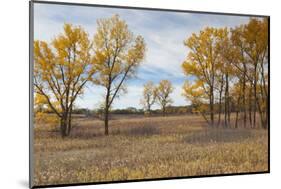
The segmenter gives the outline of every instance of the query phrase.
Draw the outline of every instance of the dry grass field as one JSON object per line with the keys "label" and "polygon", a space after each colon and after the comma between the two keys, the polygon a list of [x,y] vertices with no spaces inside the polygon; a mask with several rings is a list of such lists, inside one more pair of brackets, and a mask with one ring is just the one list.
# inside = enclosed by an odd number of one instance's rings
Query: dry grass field
{"label": "dry grass field", "polygon": [[102,121],[91,118],[82,118],[76,117],[74,120],[74,126],[69,137],[62,139],[58,132],[55,131],[55,128],[44,125],[36,125],[34,136],[34,185],[65,184],[88,182],[110,181],[138,179],[205,175],[268,171],[268,146],[267,131],[262,129],[207,129],[204,120],[199,116],[186,116],[150,117],[138,117],[114,119],[110,121],[110,136],[104,136],[104,129]]}

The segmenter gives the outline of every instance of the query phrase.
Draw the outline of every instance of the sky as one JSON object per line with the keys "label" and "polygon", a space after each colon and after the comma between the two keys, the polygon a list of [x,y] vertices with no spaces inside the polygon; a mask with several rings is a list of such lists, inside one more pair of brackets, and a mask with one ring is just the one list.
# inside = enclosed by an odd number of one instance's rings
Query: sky
{"label": "sky", "polygon": [[[117,13],[128,25],[129,30],[136,35],[142,35],[145,41],[147,50],[144,61],[142,61],[135,78],[128,80],[126,84],[127,89],[127,93],[114,100],[113,105],[113,109],[131,107],[142,108],[140,101],[142,96],[143,84],[150,80],[157,84],[160,80],[165,79],[170,80],[174,86],[174,90],[171,96],[173,100],[173,105],[178,106],[182,106],[190,103],[182,96],[182,86],[187,78],[183,73],[181,66],[188,53],[188,48],[184,46],[183,41],[189,37],[193,33],[197,33],[206,27],[234,27],[248,22],[250,18],[246,16],[238,16],[220,15],[196,13],[169,12],[165,11],[123,9],[113,8],[91,7],[35,3],[34,10],[34,39],[49,42],[57,35],[63,31],[63,23],[70,23],[77,26],[82,26],[88,33],[91,40],[96,32],[97,25],[96,20],[102,18],[108,18]],[[105,93],[105,89],[99,86],[93,85],[87,85],[83,95],[76,100],[76,107],[83,108],[96,109],[103,101],[103,97]],[[156,104],[153,109],[160,107]]]}

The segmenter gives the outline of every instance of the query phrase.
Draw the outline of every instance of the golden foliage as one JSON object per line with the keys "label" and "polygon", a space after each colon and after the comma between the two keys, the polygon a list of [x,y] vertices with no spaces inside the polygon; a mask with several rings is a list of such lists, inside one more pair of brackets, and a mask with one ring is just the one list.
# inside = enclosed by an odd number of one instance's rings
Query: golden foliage
{"label": "golden foliage", "polygon": [[162,109],[164,115],[166,112],[166,107],[171,104],[173,103],[173,101],[170,96],[174,89],[174,88],[169,80],[161,80],[159,84],[156,89],[156,97],[157,101],[160,105]]}
{"label": "golden foliage", "polygon": [[143,89],[143,98],[142,98],[140,103],[143,105],[144,109],[148,111],[148,113],[150,112],[151,108],[151,106],[155,103],[156,99],[156,95],[157,91],[155,90],[157,90],[152,81],[148,81],[148,82],[144,84]]}
{"label": "golden foliage", "polygon": [[[70,24],[65,24],[63,33],[56,36],[50,44],[46,42],[37,40],[34,43],[34,81],[35,91],[40,99],[45,98],[44,103],[66,124],[67,120],[71,120],[71,114],[72,108],[77,97],[83,93],[83,88],[87,82],[91,79],[96,70],[95,62],[93,62],[91,47],[92,46],[87,33],[79,26],[76,27]],[[62,131],[62,135],[66,135],[64,128]]]}
{"label": "golden foliage", "polygon": [[[229,114],[230,100],[235,98],[238,100],[235,106],[243,111],[245,116],[247,109],[253,109],[254,118],[254,125],[257,111],[259,112],[262,124],[267,128],[268,86],[268,70],[266,67],[268,64],[268,26],[267,19],[258,19],[252,18],[248,23],[235,28],[215,28],[207,27],[197,33],[194,33],[184,41],[184,45],[189,49],[188,55],[186,59],[182,64],[183,73],[193,82],[187,83],[183,86],[184,92],[184,96],[196,106],[199,104],[209,104],[208,112],[210,113],[212,126],[214,122],[214,108],[215,104],[219,104],[219,112],[221,112],[223,100],[225,104],[224,107],[225,115]],[[241,90],[234,89],[236,96],[231,97],[229,92],[231,87],[241,85]],[[246,115],[245,119],[244,127],[246,125]],[[242,107],[239,103],[244,103]]]}
{"label": "golden foliage", "polygon": [[140,62],[144,59],[145,47],[144,39],[140,36],[134,37],[133,33],[129,30],[127,25],[125,21],[121,20],[117,14],[112,17],[107,19],[99,19],[97,22],[98,26],[96,34],[94,36],[94,41],[93,45],[96,55],[94,58],[94,62],[98,63],[98,67],[99,74],[98,78],[93,81],[98,84],[107,87],[113,83],[113,82],[117,82],[117,86],[124,77],[132,76]]}

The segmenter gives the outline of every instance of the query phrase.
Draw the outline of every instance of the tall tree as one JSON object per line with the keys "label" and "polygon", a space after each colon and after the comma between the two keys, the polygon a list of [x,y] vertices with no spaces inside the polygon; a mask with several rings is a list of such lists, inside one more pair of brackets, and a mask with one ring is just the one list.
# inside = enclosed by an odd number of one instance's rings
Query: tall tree
{"label": "tall tree", "polygon": [[145,50],[145,44],[144,39],[140,36],[134,36],[132,32],[128,28],[128,26],[125,21],[121,20],[118,15],[115,15],[110,18],[103,19],[97,20],[97,25],[98,25],[96,34],[94,36],[94,44],[95,56],[94,61],[98,63],[98,74],[97,79],[93,79],[95,83],[104,87],[105,88],[104,115],[105,135],[108,135],[109,131],[108,132],[109,111],[112,104],[115,98],[119,96],[121,92],[125,92],[125,81],[132,77],[135,73],[138,66],[144,58]]}
{"label": "tall tree", "polygon": [[96,71],[94,62],[92,61],[91,50],[91,44],[87,33],[80,27],[76,27],[69,24],[65,24],[63,33],[54,38],[54,40],[49,44],[43,41],[34,41],[34,79],[35,93],[45,98],[45,101],[49,107],[60,119],[60,130],[63,137],[69,135],[71,128],[72,111],[74,103],[78,96],[82,94],[85,85],[92,77]]}
{"label": "tall tree", "polygon": [[241,103],[242,95],[243,95],[241,91],[242,91],[242,85],[241,80],[233,86],[230,91],[230,93],[235,102],[236,102],[235,107],[236,116],[235,117],[235,126],[233,127],[238,128],[238,122],[239,114],[242,108],[241,107]]}
{"label": "tall tree", "polygon": [[[230,122],[230,82],[233,76],[235,76],[235,70],[233,64],[235,64],[238,60],[239,55],[239,51],[235,47],[230,38],[230,33],[228,29],[224,28],[220,35],[218,43],[219,54],[221,63],[219,71],[220,71],[222,79],[218,81],[223,82],[224,86],[224,126],[227,127],[229,126]],[[221,89],[220,92],[223,92]]]}
{"label": "tall tree", "polygon": [[201,86],[197,84],[197,88],[198,87],[202,88],[207,95],[209,100],[210,124],[212,127],[214,124],[214,116],[215,112],[214,108],[215,100],[215,90],[217,73],[221,65],[220,63],[219,56],[218,41],[221,35],[224,30],[222,29],[208,28],[203,29],[198,35],[194,33],[189,38],[184,41],[184,45],[190,49],[187,59],[183,62],[182,67],[184,72],[187,76],[191,76],[195,77],[195,80],[199,82]]}
{"label": "tall tree", "polygon": [[240,26],[235,28],[231,30],[231,40],[235,47],[239,53],[239,55],[237,61],[233,64],[237,70],[237,77],[240,81],[242,90],[241,91],[242,95],[242,99],[243,119],[243,126],[246,127],[247,125],[247,95],[246,91],[247,84],[250,80],[250,78],[248,74],[249,71],[248,58],[246,55],[245,50],[245,44],[244,40],[242,36],[243,36],[244,25],[242,25]]}
{"label": "tall tree", "polygon": [[[255,127],[256,123],[256,113],[258,108],[260,114],[262,125],[263,127],[267,127],[266,126],[263,119],[264,115],[260,102],[259,95],[259,91],[263,97],[262,101],[267,101],[267,89],[266,84],[263,79],[260,79],[260,77],[264,77],[264,69],[265,71],[264,64],[266,59],[268,48],[268,36],[267,31],[268,33],[267,19],[261,20],[255,19],[251,19],[249,23],[245,25],[243,35],[245,46],[245,52],[247,55],[253,71],[252,75],[252,79],[254,96],[254,103],[253,110],[254,108],[253,124]],[[261,90],[258,89],[259,84],[261,86]]]}
{"label": "tall tree", "polygon": [[[206,28],[197,34],[192,34],[184,43],[190,50],[187,58],[182,65],[183,70],[187,77],[192,78],[192,82],[185,83],[184,88],[184,96],[187,97],[206,119],[206,112],[210,114],[210,121],[206,121],[212,126],[214,123],[214,114],[218,112],[218,125],[220,124],[222,110],[224,110],[224,126],[230,126],[230,114],[232,110],[236,111],[235,127],[238,127],[238,117],[240,112],[243,112],[243,126],[247,128],[248,122],[252,128],[258,125],[256,121],[256,114],[260,116],[262,128],[267,128],[268,116],[268,26],[267,19],[250,19],[248,23],[234,28],[229,31],[227,28]],[[209,111],[206,111],[205,105],[209,105]],[[231,99],[235,99],[237,103],[231,102]],[[213,108],[218,106],[218,111]],[[221,106],[224,100],[224,108]]]}
{"label": "tall tree", "polygon": [[[267,110],[268,104],[268,98],[267,94],[268,90],[267,83],[267,70],[268,62],[267,58],[268,54],[268,26],[267,19],[262,20],[256,19],[251,19],[248,24],[242,25],[232,30],[232,40],[234,44],[240,51],[240,60],[238,64],[234,64],[239,71],[242,75],[243,85],[243,95],[244,117],[244,126],[246,123],[246,88],[248,84],[251,90],[248,92],[249,98],[249,111],[252,111],[252,105],[253,107],[253,126],[256,126],[256,113],[258,108],[259,113],[263,127],[267,128],[267,121],[265,121],[268,114]],[[259,102],[264,102],[264,106]],[[248,115],[251,116],[251,114]]]}
{"label": "tall tree", "polygon": [[143,98],[141,99],[141,103],[146,111],[149,113],[147,114],[151,114],[151,108],[154,103],[155,103],[156,99],[156,87],[155,87],[153,82],[152,81],[148,81],[148,82],[144,84],[143,89]]}
{"label": "tall tree", "polygon": [[159,84],[156,89],[156,97],[157,101],[161,107],[162,109],[162,115],[165,116],[166,114],[166,110],[167,106],[171,104],[173,102],[170,96],[174,89],[171,82],[168,80],[161,80]]}

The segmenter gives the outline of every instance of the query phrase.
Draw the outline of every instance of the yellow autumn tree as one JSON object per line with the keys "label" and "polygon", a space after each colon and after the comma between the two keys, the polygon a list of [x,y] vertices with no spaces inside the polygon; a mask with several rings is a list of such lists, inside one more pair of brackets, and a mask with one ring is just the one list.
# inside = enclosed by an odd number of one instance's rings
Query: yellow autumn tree
{"label": "yellow autumn tree", "polygon": [[242,36],[245,44],[245,48],[244,50],[248,58],[250,66],[251,71],[250,76],[251,82],[253,86],[253,126],[257,125],[256,124],[256,113],[258,109],[261,119],[262,125],[265,129],[267,126],[267,121],[265,121],[267,112],[263,110],[267,109],[267,103],[263,108],[262,102],[267,102],[267,89],[267,85],[265,77],[265,64],[268,51],[268,36],[267,32],[268,32],[267,20],[265,19],[261,20],[257,19],[251,19],[249,23],[244,27],[243,36]]}
{"label": "yellow autumn tree", "polygon": [[91,51],[91,43],[87,34],[81,27],[77,27],[70,24],[65,24],[63,32],[54,38],[50,44],[44,41],[34,41],[34,79],[35,93],[40,96],[52,111],[55,114],[60,118],[60,130],[62,138],[70,134],[71,127],[72,110],[74,103],[78,96],[82,94],[84,86],[92,77],[95,72],[96,72]]}
{"label": "yellow autumn tree", "polygon": [[170,104],[174,102],[173,101],[170,95],[171,95],[172,91],[173,93],[174,88],[169,80],[161,80],[159,84],[156,89],[156,98],[158,103],[161,107],[162,111],[162,115],[165,116],[166,114],[166,110],[167,106],[172,105]]}
{"label": "yellow autumn tree", "polygon": [[[198,34],[193,33],[189,38],[184,41],[184,45],[189,48],[189,52],[186,60],[183,62],[182,67],[185,74],[189,77],[191,76],[195,78],[196,87],[200,88],[206,94],[209,101],[209,107],[210,121],[207,122],[212,126],[214,125],[214,119],[215,111],[214,107],[215,101],[215,94],[217,78],[221,65],[221,61],[219,55],[219,48],[218,43],[220,39],[223,35],[224,29],[220,29],[212,28],[207,27]],[[183,91],[189,91],[188,89]]]}
{"label": "yellow autumn tree", "polygon": [[140,103],[142,104],[144,108],[147,112],[149,115],[151,112],[151,106],[155,103],[156,99],[156,87],[155,87],[153,82],[152,81],[148,81],[148,82],[144,84],[143,89],[143,98],[142,98]]}
{"label": "yellow autumn tree", "polygon": [[[259,125],[256,121],[256,115],[259,115],[261,126],[267,129],[268,119],[268,26],[268,21],[265,17],[264,19],[251,18],[248,23],[231,29],[225,28],[206,28],[198,33],[191,36],[183,43],[188,47],[189,51],[188,55],[182,66],[185,75],[192,80],[183,86],[184,91],[184,95],[205,118],[209,117],[210,121],[206,121],[211,125],[214,125],[214,120],[215,114],[218,114],[218,127],[220,124],[221,114],[224,110],[224,126],[229,128],[231,120],[231,111],[236,111],[235,128],[237,128],[239,120],[242,120],[244,127],[256,127]],[[243,112],[242,119],[239,118],[240,112]],[[208,110],[205,109],[208,104]],[[224,108],[222,105],[224,102]]]}
{"label": "yellow autumn tree", "polygon": [[144,58],[145,52],[145,44],[144,39],[140,35],[136,36],[129,30],[128,26],[125,21],[121,19],[118,15],[115,15],[110,18],[102,19],[97,20],[97,31],[94,36],[94,40],[93,47],[94,45],[95,56],[94,60],[98,65],[98,75],[96,79],[94,79],[94,83],[99,85],[105,88],[104,105],[104,115],[105,135],[108,135],[108,131],[109,111],[115,98],[119,96],[121,93],[126,91],[125,85],[125,81],[133,77],[136,70],[138,66]]}
{"label": "yellow autumn tree", "polygon": [[[237,77],[236,72],[236,70],[233,65],[234,64],[238,61],[239,53],[238,49],[235,46],[231,40],[230,37],[231,34],[228,28],[223,28],[219,34],[218,33],[219,36],[217,44],[218,51],[220,64],[218,68],[218,80],[219,85],[220,85],[218,89],[219,97],[219,115],[218,126],[220,123],[220,115],[222,111],[222,109],[224,109],[224,126],[227,127],[229,126],[230,122],[231,107],[230,106],[231,101],[230,92],[230,84],[233,78]],[[224,100],[224,108],[221,107]]]}
{"label": "yellow autumn tree", "polygon": [[[231,39],[236,48],[240,51],[240,55],[239,60],[236,64],[233,64],[241,75],[240,79],[242,80],[242,93],[244,94],[242,97],[244,113],[244,126],[246,126],[246,122],[247,118],[246,112],[248,109],[249,115],[250,125],[255,128],[256,124],[256,113],[258,112],[260,117],[263,128],[267,128],[268,116],[268,85],[267,81],[268,75],[268,22],[267,18],[261,19],[251,18],[248,24],[242,25],[233,29],[232,32]],[[249,104],[247,109],[247,99]],[[250,91],[246,92],[249,87]],[[248,93],[248,97],[244,96]]]}

